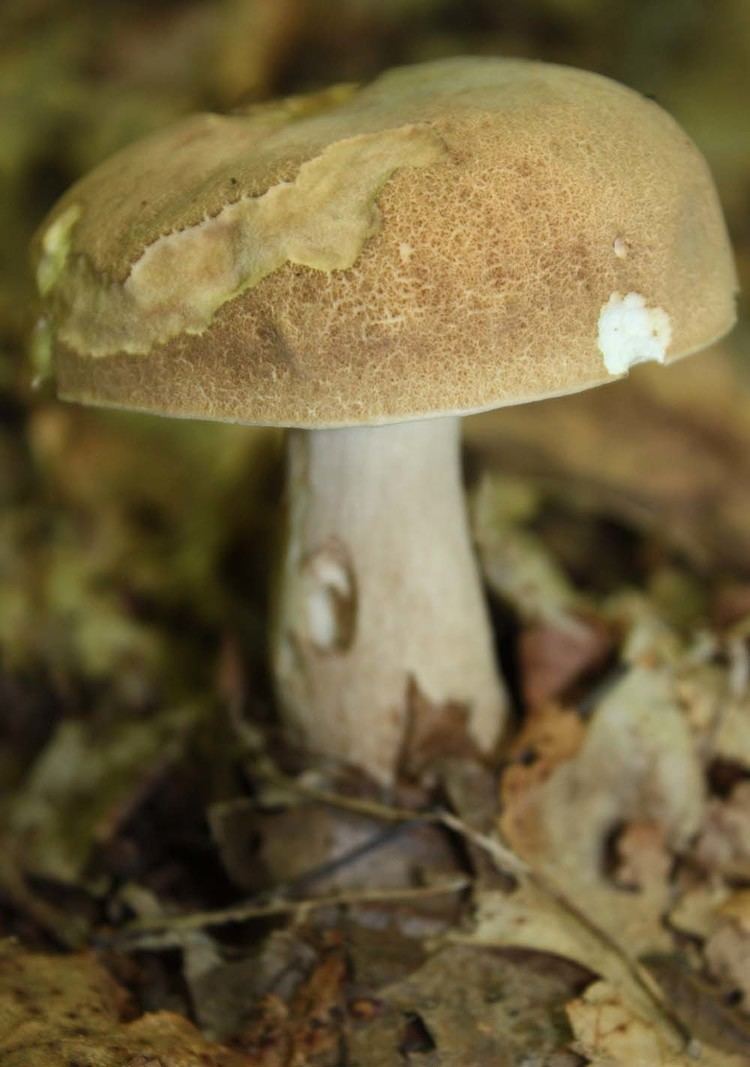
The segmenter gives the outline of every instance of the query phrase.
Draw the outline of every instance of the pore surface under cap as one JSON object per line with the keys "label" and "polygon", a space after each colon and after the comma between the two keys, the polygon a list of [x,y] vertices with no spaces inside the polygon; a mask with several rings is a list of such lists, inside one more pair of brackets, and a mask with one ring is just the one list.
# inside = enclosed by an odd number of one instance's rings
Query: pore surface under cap
{"label": "pore surface under cap", "polygon": [[705,346],[732,327],[736,279],[721,212],[706,164],[677,124],[652,101],[595,74],[522,60],[466,57],[393,70],[361,90],[348,87],[251,109],[247,114],[193,116],[120,152],[73,187],[56,208],[37,239],[37,275],[52,333],[60,395],[68,399],[186,416],[303,426],[359,424],[475,410],[581,389],[608,380],[641,359],[671,360]]}

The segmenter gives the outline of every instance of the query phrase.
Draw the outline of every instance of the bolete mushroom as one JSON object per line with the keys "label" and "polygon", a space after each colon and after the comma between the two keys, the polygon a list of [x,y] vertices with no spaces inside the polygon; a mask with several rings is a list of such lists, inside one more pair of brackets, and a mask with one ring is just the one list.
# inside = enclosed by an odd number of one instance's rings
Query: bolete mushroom
{"label": "bolete mushroom", "polygon": [[471,412],[579,390],[617,378],[640,360],[671,361],[702,348],[724,334],[734,322],[735,273],[721,211],[705,161],[675,122],[653,102],[605,78],[578,70],[516,59],[458,58],[393,70],[362,89],[346,86],[220,116],[197,114],[120,152],[77,183],[56,206],[37,239],[38,273],[61,398],[176,416],[289,426],[289,526],[273,641],[273,668],[283,716],[311,748],[352,762],[383,783],[393,780],[402,761],[467,747],[489,754],[502,731],[505,703],[462,499],[458,419]]}

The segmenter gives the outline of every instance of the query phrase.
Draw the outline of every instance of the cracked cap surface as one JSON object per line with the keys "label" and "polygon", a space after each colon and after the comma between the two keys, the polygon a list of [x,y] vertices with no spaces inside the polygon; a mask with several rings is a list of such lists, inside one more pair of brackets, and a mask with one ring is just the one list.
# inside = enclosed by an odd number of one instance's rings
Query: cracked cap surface
{"label": "cracked cap surface", "polygon": [[309,427],[381,422],[484,409],[581,389],[612,379],[642,359],[672,360],[704,347],[732,328],[736,275],[718,199],[706,164],[686,135],[657,104],[599,75],[537,62],[473,56],[394,69],[362,89],[344,86],[227,115],[194,115],[119,152],[72,187],[49,216],[35,242],[37,276],[60,394],[65,399],[183,416]]}

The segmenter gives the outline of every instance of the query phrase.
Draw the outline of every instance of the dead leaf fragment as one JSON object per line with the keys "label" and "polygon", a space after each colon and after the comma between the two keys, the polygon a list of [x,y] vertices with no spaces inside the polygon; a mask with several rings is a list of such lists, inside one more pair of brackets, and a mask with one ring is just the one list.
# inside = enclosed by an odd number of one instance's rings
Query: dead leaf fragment
{"label": "dead leaf fragment", "polygon": [[509,763],[501,778],[501,797],[503,808],[502,829],[508,841],[513,841],[516,836],[512,824],[520,814],[521,819],[530,794],[541,786],[559,765],[565,763],[576,755],[586,735],[586,726],[577,712],[549,702],[537,708],[528,716],[511,750]]}
{"label": "dead leaf fragment", "polygon": [[346,962],[342,952],[332,951],[323,956],[310,975],[298,988],[288,1005],[277,995],[269,994],[262,1000],[255,1018],[237,1039],[238,1045],[251,1055],[253,1067],[307,1067],[313,1056],[335,1049],[339,1042],[345,1003]]}
{"label": "dead leaf fragment", "polygon": [[604,665],[612,649],[612,636],[605,624],[598,619],[575,616],[564,626],[544,621],[528,626],[522,631],[519,643],[519,657],[524,700],[529,707],[533,708],[549,700],[559,699],[576,683]]}

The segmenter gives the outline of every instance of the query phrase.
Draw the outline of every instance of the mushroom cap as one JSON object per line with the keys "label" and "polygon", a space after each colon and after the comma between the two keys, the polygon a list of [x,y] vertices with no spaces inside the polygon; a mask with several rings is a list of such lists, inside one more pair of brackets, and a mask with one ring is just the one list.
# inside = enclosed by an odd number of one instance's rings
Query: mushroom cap
{"label": "mushroom cap", "polygon": [[62,398],[180,416],[305,427],[368,424],[480,410],[584,389],[619,376],[642,359],[670,361],[712,344],[734,323],[735,270],[718,198],[705,161],[679,126],[650,99],[596,74],[525,60],[470,57],[394,69],[363,88],[342,86],[225,115],[193,115],[120,151],[73,186],[55,207],[36,239],[37,277]]}

